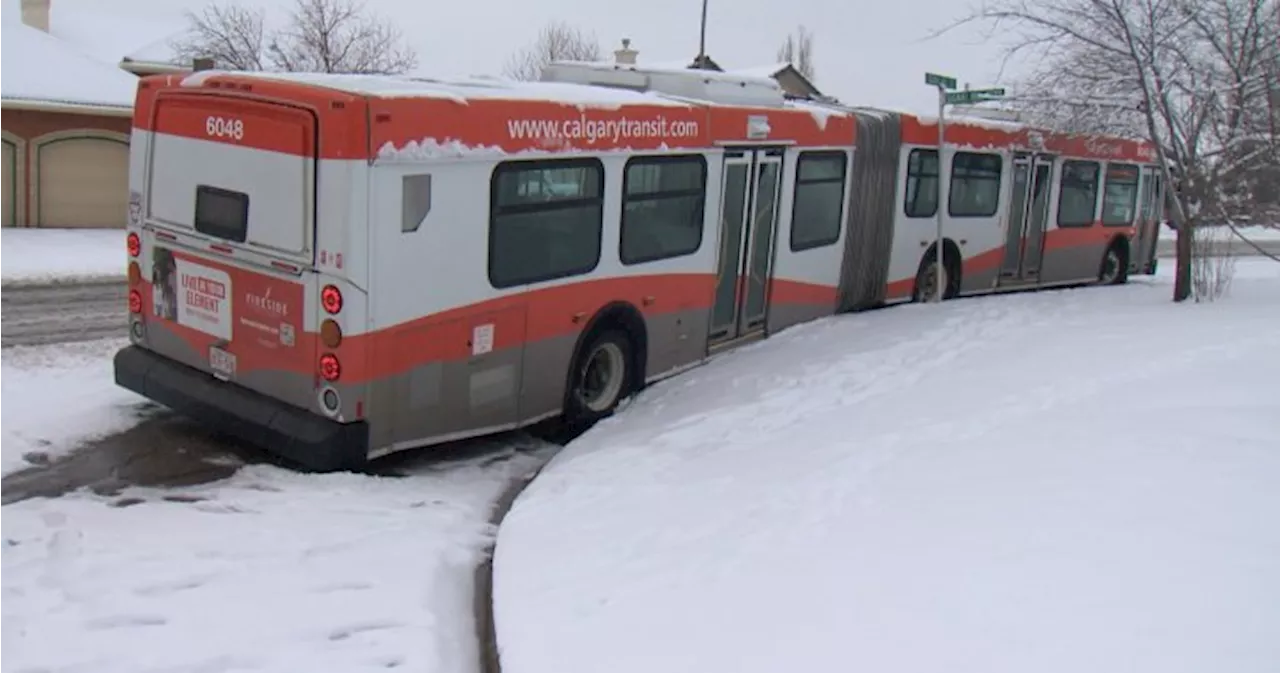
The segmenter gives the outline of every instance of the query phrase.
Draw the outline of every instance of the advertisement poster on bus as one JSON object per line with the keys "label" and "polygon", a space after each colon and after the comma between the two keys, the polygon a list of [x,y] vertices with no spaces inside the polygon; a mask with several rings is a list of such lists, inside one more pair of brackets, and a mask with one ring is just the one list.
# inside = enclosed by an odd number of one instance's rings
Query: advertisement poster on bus
{"label": "advertisement poster on bus", "polygon": [[176,257],[171,250],[156,246],[154,250],[153,265],[154,314],[159,318],[173,321],[223,340],[230,340],[232,336],[231,277],[223,271]]}

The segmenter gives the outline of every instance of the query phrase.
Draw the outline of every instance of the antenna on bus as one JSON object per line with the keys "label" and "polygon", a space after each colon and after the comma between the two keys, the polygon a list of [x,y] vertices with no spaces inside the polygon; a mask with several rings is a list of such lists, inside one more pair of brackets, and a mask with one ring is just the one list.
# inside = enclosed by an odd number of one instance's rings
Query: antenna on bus
{"label": "antenna on bus", "polygon": [[708,0],[702,0],[701,18],[698,56],[695,60],[695,64],[703,64],[707,61],[706,50],[706,36],[707,24]]}

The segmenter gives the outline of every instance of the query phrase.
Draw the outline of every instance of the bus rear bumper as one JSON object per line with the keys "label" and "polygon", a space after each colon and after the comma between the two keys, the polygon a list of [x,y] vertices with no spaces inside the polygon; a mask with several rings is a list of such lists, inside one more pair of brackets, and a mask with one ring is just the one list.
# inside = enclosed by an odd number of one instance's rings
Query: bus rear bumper
{"label": "bus rear bumper", "polygon": [[246,388],[218,380],[207,374],[132,344],[118,351],[114,358],[115,381],[118,385],[237,438],[312,470],[327,471],[359,469],[367,462],[369,436],[367,422],[340,423],[289,405]]}

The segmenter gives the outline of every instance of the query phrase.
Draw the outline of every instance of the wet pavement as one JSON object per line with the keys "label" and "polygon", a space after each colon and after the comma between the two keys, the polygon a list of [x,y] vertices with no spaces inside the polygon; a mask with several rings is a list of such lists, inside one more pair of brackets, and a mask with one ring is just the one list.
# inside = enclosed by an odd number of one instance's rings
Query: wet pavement
{"label": "wet pavement", "polygon": [[[35,497],[54,498],[82,488],[103,496],[116,496],[129,487],[167,488],[193,486],[229,478],[247,464],[270,464],[289,469],[299,469],[272,455],[156,405],[145,404],[138,407],[139,423],[127,430],[85,443],[63,457],[44,462],[37,456],[28,456],[35,465],[6,475],[0,482],[0,503],[5,505]],[[396,453],[372,462],[363,472],[385,476],[397,476],[450,467],[458,461],[503,460],[512,452],[565,442],[572,437],[552,430],[535,429],[533,433],[508,433]]]}
{"label": "wet pavement", "polygon": [[103,495],[115,495],[128,486],[169,487],[197,485],[229,477],[245,464],[266,462],[269,456],[187,419],[157,408],[145,406],[139,409],[141,422],[128,430],[88,442],[63,457],[11,473],[0,480],[0,503],[7,504],[34,497],[56,497],[81,488]]}

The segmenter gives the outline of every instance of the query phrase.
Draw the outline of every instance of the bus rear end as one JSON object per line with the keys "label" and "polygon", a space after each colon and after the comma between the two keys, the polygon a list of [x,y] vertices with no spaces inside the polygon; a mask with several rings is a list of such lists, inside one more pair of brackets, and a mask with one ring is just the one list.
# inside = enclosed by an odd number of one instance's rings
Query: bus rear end
{"label": "bus rear end", "polygon": [[[131,149],[131,205],[128,229],[130,344],[115,356],[117,384],[310,468],[338,469],[360,465],[367,454],[367,427],[361,419],[364,390],[350,381],[359,379],[364,361],[359,336],[365,318],[363,236],[347,222],[362,223],[363,163],[350,157],[367,133],[362,101],[339,92],[241,75],[199,73],[186,77],[152,77],[140,83]],[[341,139],[326,145],[326,135]]]}

